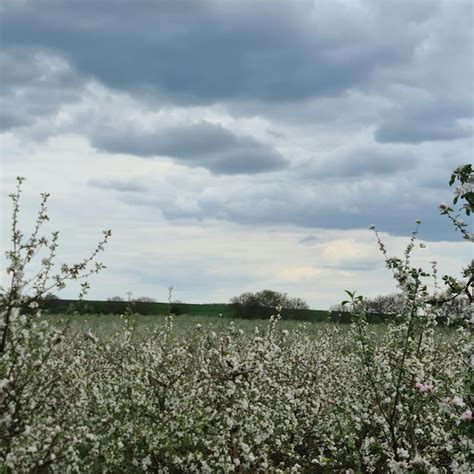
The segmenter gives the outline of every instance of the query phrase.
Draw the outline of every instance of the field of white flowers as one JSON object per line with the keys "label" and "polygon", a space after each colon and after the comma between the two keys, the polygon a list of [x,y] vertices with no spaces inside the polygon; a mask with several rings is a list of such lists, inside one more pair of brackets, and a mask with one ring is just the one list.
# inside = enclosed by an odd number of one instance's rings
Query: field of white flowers
{"label": "field of white flowers", "polygon": [[[196,324],[184,332],[171,314],[151,331],[140,331],[132,314],[126,315],[116,329],[106,333],[85,327],[52,325],[38,312],[38,295],[102,268],[94,261],[110,235],[108,231],[91,256],[75,266],[64,266],[54,275],[52,265],[58,238],[47,239],[37,234],[46,217],[46,194],[35,230],[27,240],[17,231],[20,187],[13,197],[12,250],[8,253],[10,288],[2,290],[0,361],[0,472],[246,472],[472,472],[473,451],[472,394],[472,344],[468,327],[472,319],[472,306],[467,306],[465,317],[441,331],[437,327],[437,315],[445,300],[471,292],[473,265],[464,270],[463,279],[443,278],[450,291],[439,295],[428,292],[426,278],[436,278],[436,266],[429,273],[411,266],[411,255],[418,245],[414,231],[402,258],[390,258],[381,240],[378,245],[404,296],[404,309],[394,321],[375,332],[366,322],[359,295],[348,293],[354,321],[350,328],[334,325],[308,330],[306,325],[286,327],[276,317],[250,331],[233,324],[217,327],[207,324]],[[47,252],[39,272],[28,281],[24,270],[41,248]],[[472,237],[447,205],[442,209],[467,239]],[[457,197],[473,199],[472,188],[466,188],[460,169],[457,176],[462,185]]]}

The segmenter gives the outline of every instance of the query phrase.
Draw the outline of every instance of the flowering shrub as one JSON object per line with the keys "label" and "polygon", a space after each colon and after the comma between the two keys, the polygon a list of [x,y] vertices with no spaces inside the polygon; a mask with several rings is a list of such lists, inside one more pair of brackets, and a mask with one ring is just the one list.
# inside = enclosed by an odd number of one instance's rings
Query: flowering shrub
{"label": "flowering shrub", "polygon": [[[472,349],[467,330],[471,308],[467,306],[456,329],[437,329],[437,315],[447,300],[471,292],[472,279],[464,270],[464,280],[444,278],[450,293],[430,294],[426,282],[429,273],[411,266],[411,256],[417,244],[415,230],[402,259],[389,257],[381,239],[379,245],[403,295],[402,311],[380,336],[373,333],[365,318],[363,298],[349,292],[354,319],[350,332],[336,325],[311,334],[304,325],[290,331],[281,328],[278,316],[253,331],[244,332],[232,323],[222,331],[211,325],[196,325],[194,331],[184,334],[176,330],[172,313],[154,332],[139,333],[132,313],[123,316],[121,328],[111,335],[48,324],[36,307],[36,299],[46,292],[103,268],[96,260],[110,233],[106,232],[93,255],[76,266],[62,266],[59,274],[51,276],[57,242],[37,237],[38,231],[25,242],[18,228],[18,204],[21,190],[19,186],[13,196],[13,250],[9,252],[11,287],[2,291],[1,310],[0,395],[0,458],[5,472],[345,472],[469,472],[472,453]],[[26,283],[25,268],[41,246],[50,250],[31,286]],[[46,218],[45,204],[41,207],[38,229]],[[25,305],[32,306],[30,315],[24,316]]]}

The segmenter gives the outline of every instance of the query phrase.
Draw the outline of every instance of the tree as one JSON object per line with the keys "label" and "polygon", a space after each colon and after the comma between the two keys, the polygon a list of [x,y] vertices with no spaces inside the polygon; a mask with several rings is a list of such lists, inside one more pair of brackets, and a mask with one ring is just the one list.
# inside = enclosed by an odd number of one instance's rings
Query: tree
{"label": "tree", "polygon": [[308,309],[307,303],[300,298],[288,298],[287,294],[267,289],[256,293],[246,292],[231,299],[230,304],[237,317],[252,319],[264,319],[268,318],[278,310],[287,315],[293,310]]}
{"label": "tree", "polygon": [[287,303],[287,308],[289,309],[302,310],[309,310],[309,305],[302,299],[297,297],[295,298],[290,298]]}
{"label": "tree", "polygon": [[156,299],[150,297],[144,296],[134,299],[136,300],[133,301],[139,302],[152,303],[156,302]]}
{"label": "tree", "polygon": [[[365,312],[377,314],[398,314],[404,306],[403,295],[400,293],[392,293],[394,294],[380,295],[373,298],[365,298],[362,303],[361,303]],[[336,305],[330,308],[330,311],[337,312],[343,312],[347,311],[347,308],[341,305]]]}

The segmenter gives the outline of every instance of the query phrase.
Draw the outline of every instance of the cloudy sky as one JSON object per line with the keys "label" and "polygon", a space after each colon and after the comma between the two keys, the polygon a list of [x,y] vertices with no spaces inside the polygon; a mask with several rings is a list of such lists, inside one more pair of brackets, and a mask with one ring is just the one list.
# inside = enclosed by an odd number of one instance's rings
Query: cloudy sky
{"label": "cloudy sky", "polygon": [[[473,160],[473,48],[474,4],[469,0],[436,0],[160,1],[101,1],[3,0],[0,4],[0,86],[2,249],[8,244],[9,194],[17,175],[24,176],[23,229],[29,230],[40,192],[50,192],[50,230],[62,230],[61,259],[72,263],[93,247],[103,229],[111,228],[114,235],[103,259],[108,268],[92,282],[91,297],[100,299],[129,292],[165,300],[168,286],[175,287],[175,297],[186,302],[224,302],[238,293],[269,288],[305,298],[313,308],[326,308],[342,299],[346,288],[371,296],[396,290],[367,226],[376,224],[393,254],[400,254],[417,217],[423,219],[420,236],[429,246],[417,254],[421,264],[438,259],[441,271],[455,273],[470,259],[472,250],[437,212],[438,203],[450,200],[449,175],[453,167]],[[74,298],[76,287],[71,287],[61,295]]]}

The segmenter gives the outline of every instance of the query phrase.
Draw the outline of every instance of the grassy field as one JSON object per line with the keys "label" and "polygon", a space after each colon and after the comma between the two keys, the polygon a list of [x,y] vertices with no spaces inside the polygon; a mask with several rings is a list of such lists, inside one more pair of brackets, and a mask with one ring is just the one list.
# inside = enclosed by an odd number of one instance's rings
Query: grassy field
{"label": "grassy field", "polygon": [[[134,314],[129,316],[112,314],[105,315],[101,314],[49,314],[43,317],[55,326],[62,327],[68,325],[71,330],[90,330],[97,334],[105,335],[112,335],[126,326],[127,322],[131,326],[136,326],[136,331],[140,334],[146,334],[158,330],[166,324],[166,315],[146,315]],[[269,320],[256,320],[234,319],[230,317],[220,316],[213,314],[183,315],[173,317],[174,330],[181,334],[190,333],[201,327],[207,331],[212,330],[222,332],[231,324],[247,333],[254,332],[257,326],[263,330],[269,325]],[[316,323],[287,320],[281,320],[278,324],[278,331],[302,329],[308,333],[317,333],[321,330],[339,328],[347,329],[347,325],[337,325],[333,323]],[[383,331],[383,326],[379,325],[373,328],[377,331]]]}
{"label": "grassy field", "polygon": [[[71,333],[90,331],[101,337],[109,337],[113,336],[128,326],[132,328],[139,337],[151,334],[162,329],[166,323],[166,315],[149,315],[133,314],[129,315],[103,314],[49,314],[42,317],[54,326],[60,328],[68,327]],[[173,317],[173,331],[183,337],[198,331],[209,332],[214,331],[219,334],[225,332],[231,325],[247,334],[253,334],[256,329],[264,333],[270,324],[269,320],[257,319],[253,320],[239,319],[212,314],[202,315],[182,315]],[[313,322],[290,320],[279,320],[276,326],[276,332],[281,333],[285,331],[294,332],[302,332],[317,339],[323,334],[334,332],[349,334],[351,330],[351,325],[328,322]],[[456,333],[452,328],[444,326],[438,326],[435,332],[436,339],[448,340]],[[375,324],[370,326],[370,333],[376,337],[382,337],[387,331],[387,324]]]}

